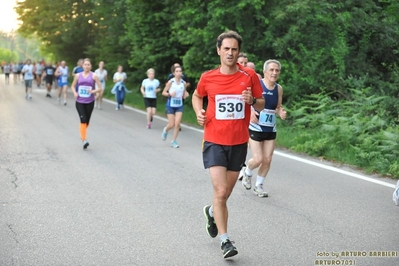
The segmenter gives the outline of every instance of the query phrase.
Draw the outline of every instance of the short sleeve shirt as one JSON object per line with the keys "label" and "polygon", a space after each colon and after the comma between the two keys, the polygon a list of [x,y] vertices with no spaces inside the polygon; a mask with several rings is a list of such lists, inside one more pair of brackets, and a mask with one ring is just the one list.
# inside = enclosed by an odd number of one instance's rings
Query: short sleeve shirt
{"label": "short sleeve shirt", "polygon": [[120,72],[116,72],[113,77],[114,80],[119,80],[120,78],[122,82],[124,79],[126,79],[127,76],[125,72],[121,72],[120,74]]}
{"label": "short sleeve shirt", "polygon": [[208,95],[208,106],[206,112],[206,119],[204,127],[204,140],[210,142],[221,145],[231,146],[246,143],[249,138],[248,128],[250,121],[250,105],[240,100],[243,91],[251,88],[253,97],[258,98],[262,97],[262,88],[259,79],[253,69],[242,67],[237,63],[238,70],[235,74],[229,75],[222,74],[219,68],[206,72],[202,74],[196,90],[198,94],[204,97]]}
{"label": "short sleeve shirt", "polygon": [[160,84],[159,80],[157,79],[150,80],[149,78],[142,80],[142,87],[144,87],[145,94],[145,98],[156,98],[156,89],[159,88]]}
{"label": "short sleeve shirt", "polygon": [[22,72],[26,73],[24,75],[24,80],[32,80],[34,79],[33,72],[34,68],[33,65],[24,65],[23,70],[22,68]]}

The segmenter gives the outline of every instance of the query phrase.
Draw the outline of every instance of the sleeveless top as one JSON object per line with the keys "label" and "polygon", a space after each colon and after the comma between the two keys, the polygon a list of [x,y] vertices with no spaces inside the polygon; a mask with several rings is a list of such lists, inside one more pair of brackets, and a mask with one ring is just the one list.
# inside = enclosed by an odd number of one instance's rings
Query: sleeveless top
{"label": "sleeveless top", "polygon": [[176,92],[176,95],[173,97],[169,96],[167,101],[166,104],[167,107],[172,107],[177,108],[183,106],[183,99],[185,88],[183,79],[180,80],[180,84],[177,84],[175,78],[172,78],[171,80],[172,84],[170,90],[169,88],[169,93]]}
{"label": "sleeveless top", "polygon": [[[105,81],[105,77],[107,74],[107,70],[103,69],[102,70],[101,72],[100,69],[96,69],[94,73],[98,76],[99,80],[102,85],[102,88],[104,91],[106,83]],[[97,90],[97,85],[95,85],[95,86]]]}
{"label": "sleeveless top", "polygon": [[259,120],[258,123],[250,123],[249,128],[250,130],[260,132],[276,132],[276,116],[275,111],[277,107],[279,98],[278,91],[278,86],[277,82],[272,90],[267,89],[262,79],[261,83],[263,91],[262,94],[265,100],[265,106],[263,110],[259,111],[257,116]]}
{"label": "sleeveless top", "polygon": [[83,78],[83,72],[79,73],[78,82],[77,80],[76,90],[78,94],[77,100],[75,100],[79,103],[87,104],[93,102],[95,99],[95,95],[89,92],[90,90],[94,90],[95,86],[95,82],[93,78],[93,72],[90,71],[89,75],[85,78],[84,76]]}
{"label": "sleeveless top", "polygon": [[61,73],[62,74],[58,77],[58,81],[62,83],[67,83],[68,81],[68,67],[66,66],[64,67],[60,66],[59,69]]}

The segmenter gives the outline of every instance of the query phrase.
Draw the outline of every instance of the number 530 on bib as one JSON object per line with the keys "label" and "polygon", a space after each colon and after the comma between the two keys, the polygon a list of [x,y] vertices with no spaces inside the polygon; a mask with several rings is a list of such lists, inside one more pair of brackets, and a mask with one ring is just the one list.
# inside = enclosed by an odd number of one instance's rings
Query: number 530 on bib
{"label": "number 530 on bib", "polygon": [[215,98],[216,110],[215,108],[216,118],[218,120],[234,120],[243,119],[245,116],[245,103],[242,98],[242,95],[237,94],[239,95],[216,95]]}

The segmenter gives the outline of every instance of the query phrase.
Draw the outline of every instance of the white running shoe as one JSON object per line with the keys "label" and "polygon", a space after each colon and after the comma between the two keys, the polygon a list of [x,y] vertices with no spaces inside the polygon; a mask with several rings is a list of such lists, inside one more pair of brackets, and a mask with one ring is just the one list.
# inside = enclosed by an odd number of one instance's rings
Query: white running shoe
{"label": "white running shoe", "polygon": [[245,172],[244,170],[244,174],[242,180],[242,184],[247,190],[251,189],[252,185],[251,184],[251,177],[253,176],[248,176]]}
{"label": "white running shoe", "polygon": [[254,194],[260,197],[268,197],[268,192],[263,188],[263,184],[260,184],[254,187]]}
{"label": "white running shoe", "polygon": [[171,144],[172,147],[175,148],[179,148],[179,146],[177,142],[176,141],[172,141]]}
{"label": "white running shoe", "polygon": [[162,135],[163,136],[161,136],[163,141],[165,141],[167,137],[168,133],[166,131],[166,126],[163,130]]}

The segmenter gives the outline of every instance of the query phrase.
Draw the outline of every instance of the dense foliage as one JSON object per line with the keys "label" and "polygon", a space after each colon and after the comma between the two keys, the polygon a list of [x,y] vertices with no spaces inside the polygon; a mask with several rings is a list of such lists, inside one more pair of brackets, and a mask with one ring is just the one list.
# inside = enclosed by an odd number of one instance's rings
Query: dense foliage
{"label": "dense foliage", "polygon": [[285,89],[284,103],[290,112],[289,120],[279,126],[291,128],[290,132],[297,132],[296,142],[281,143],[290,148],[341,161],[349,161],[342,153],[348,153],[352,163],[372,171],[399,177],[398,136],[399,105],[398,101],[399,85],[398,49],[399,31],[399,2],[394,0],[352,0],[340,1],[320,0],[280,1],[240,0],[189,1],[171,0],[64,0],[60,1],[42,0],[26,0],[18,4],[17,11],[23,23],[20,32],[26,35],[35,34],[43,41],[47,50],[70,62],[80,57],[89,57],[97,61],[104,60],[112,70],[118,63],[130,68],[133,83],[138,85],[148,67],[156,68],[159,80],[163,81],[174,61],[182,63],[186,74],[195,82],[204,70],[215,67],[219,62],[215,49],[215,39],[223,31],[230,29],[238,31],[244,39],[242,50],[248,54],[250,61],[255,62],[259,71],[265,59],[276,58],[284,64],[280,81]]}
{"label": "dense foliage", "polygon": [[0,31],[0,62],[4,61],[5,62],[13,62],[25,59],[30,58],[35,61],[41,59],[40,50],[40,45],[36,38],[24,38],[19,34],[13,31],[11,32],[4,32]]}

